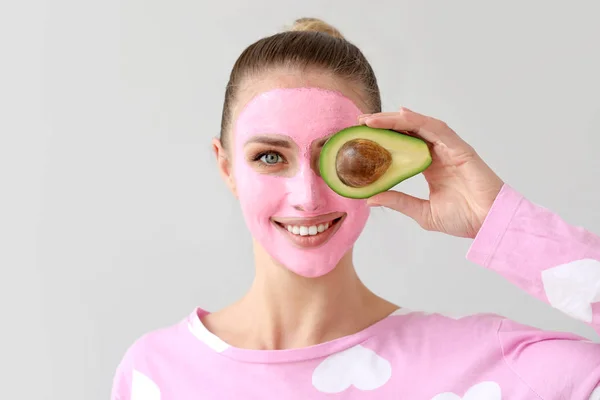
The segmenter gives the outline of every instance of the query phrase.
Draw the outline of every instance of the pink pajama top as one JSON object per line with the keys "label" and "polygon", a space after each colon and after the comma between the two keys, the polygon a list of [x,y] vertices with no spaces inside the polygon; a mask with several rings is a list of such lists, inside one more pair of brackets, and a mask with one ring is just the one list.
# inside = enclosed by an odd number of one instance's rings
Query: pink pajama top
{"label": "pink pajama top", "polygon": [[[573,334],[543,331],[496,315],[480,314],[459,318],[402,309],[358,333],[306,348],[286,350],[251,350],[232,347],[208,331],[199,320],[207,311],[197,309],[177,324],[145,334],[129,347],[117,368],[112,391],[111,400],[241,400],[396,399],[419,400],[600,400],[600,345]],[[467,255],[468,260],[495,271],[525,291],[575,319],[585,322],[600,333],[600,237],[567,223],[554,213],[529,201],[510,187],[504,186]]]}

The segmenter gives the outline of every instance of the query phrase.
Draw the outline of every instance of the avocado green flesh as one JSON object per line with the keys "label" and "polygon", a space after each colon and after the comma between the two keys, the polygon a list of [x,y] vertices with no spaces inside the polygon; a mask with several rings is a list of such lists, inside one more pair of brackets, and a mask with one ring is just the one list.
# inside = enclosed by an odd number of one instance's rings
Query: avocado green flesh
{"label": "avocado green flesh", "polygon": [[[344,129],[332,136],[325,144],[322,149],[319,160],[319,168],[321,176],[329,187],[340,195],[349,198],[361,199],[370,197],[376,194],[390,189],[401,182],[424,171],[431,164],[432,160],[430,152],[426,142],[421,139],[391,130],[375,128],[364,126],[355,126]],[[373,141],[389,151],[392,157],[391,164],[384,174],[375,182],[363,187],[358,188],[345,185],[338,176],[336,169],[336,159],[338,151],[345,143],[355,139],[364,139]]]}

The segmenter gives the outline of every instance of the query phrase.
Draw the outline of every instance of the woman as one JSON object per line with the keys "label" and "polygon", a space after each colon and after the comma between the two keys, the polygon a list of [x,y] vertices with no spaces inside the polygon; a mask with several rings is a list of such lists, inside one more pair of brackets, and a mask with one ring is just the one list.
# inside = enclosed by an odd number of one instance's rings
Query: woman
{"label": "woman", "polygon": [[[249,292],[237,302],[213,314],[198,308],[176,325],[145,334],[128,349],[115,375],[112,398],[121,400],[248,399],[404,399],[449,400],[600,399],[600,346],[572,334],[541,331],[494,315],[476,315],[457,319],[405,310],[377,296],[361,283],[353,267],[352,249],[367,220],[371,206],[385,206],[410,216],[424,229],[474,239],[467,258],[484,267],[493,269],[532,295],[600,330],[600,238],[578,227],[571,226],[549,211],[529,202],[499,178],[460,137],[442,122],[403,108],[398,112],[382,112],[378,85],[370,65],[359,50],[343,38],[338,31],[319,20],[301,18],[290,31],[262,39],[245,50],[235,64],[226,90],[221,137],[213,143],[221,176],[239,201],[254,242],[256,278]],[[431,191],[428,201],[390,190],[363,201],[345,198],[334,193],[319,176],[317,165],[320,148],[331,134],[354,124],[412,132],[430,143],[434,162],[424,173]]]}

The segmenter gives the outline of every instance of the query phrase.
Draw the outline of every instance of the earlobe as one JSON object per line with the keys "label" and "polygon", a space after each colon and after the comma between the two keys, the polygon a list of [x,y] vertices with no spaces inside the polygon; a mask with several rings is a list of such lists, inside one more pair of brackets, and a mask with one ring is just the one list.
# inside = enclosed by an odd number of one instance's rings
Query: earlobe
{"label": "earlobe", "polygon": [[231,169],[231,164],[228,155],[223,147],[221,142],[219,138],[214,138],[212,142],[213,151],[216,157],[217,162],[217,166],[222,177],[225,182],[236,198],[237,194],[235,182]]}

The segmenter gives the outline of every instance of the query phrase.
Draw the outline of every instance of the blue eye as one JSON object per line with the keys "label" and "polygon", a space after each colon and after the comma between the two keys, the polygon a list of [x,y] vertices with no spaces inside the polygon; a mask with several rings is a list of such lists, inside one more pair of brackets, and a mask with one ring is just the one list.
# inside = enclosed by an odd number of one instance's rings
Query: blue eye
{"label": "blue eye", "polygon": [[266,164],[272,165],[282,161],[283,160],[281,156],[277,153],[273,152],[269,152],[262,155],[261,154],[260,161],[261,161]]}

